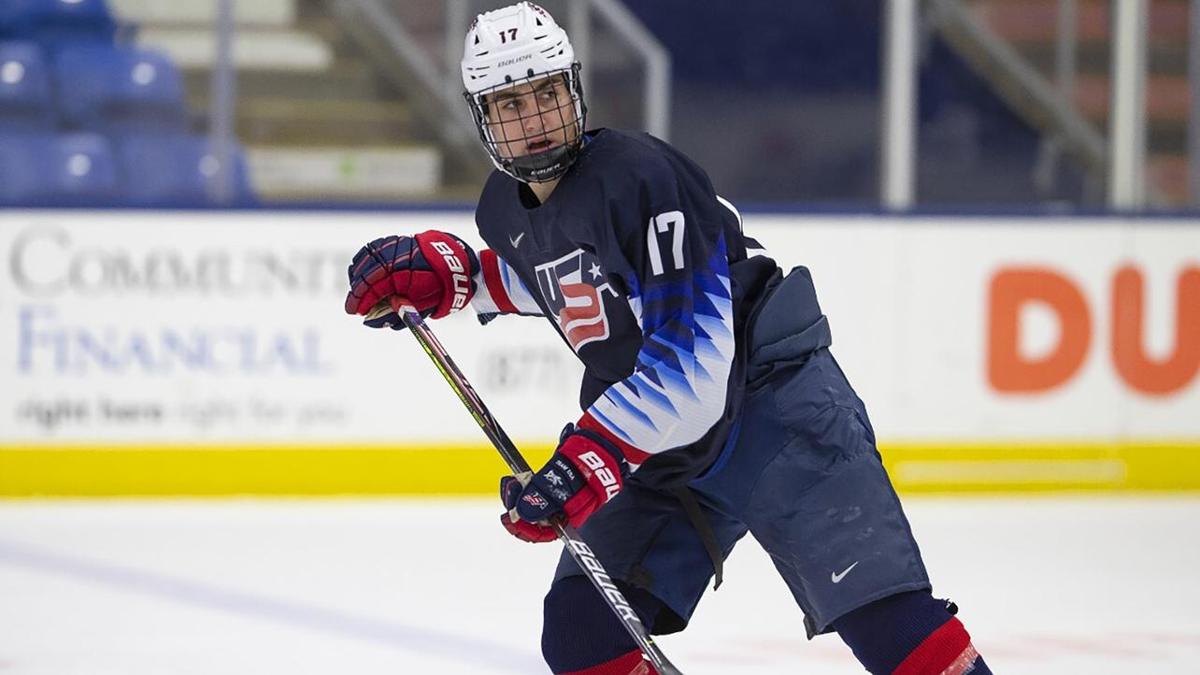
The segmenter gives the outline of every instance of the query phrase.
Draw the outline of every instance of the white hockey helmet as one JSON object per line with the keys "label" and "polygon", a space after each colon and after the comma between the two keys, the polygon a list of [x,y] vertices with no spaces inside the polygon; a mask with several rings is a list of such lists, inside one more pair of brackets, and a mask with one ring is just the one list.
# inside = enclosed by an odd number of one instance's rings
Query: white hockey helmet
{"label": "white hockey helmet", "polygon": [[[466,99],[486,150],[497,168],[523,182],[540,182],[552,180],[564,174],[578,155],[583,142],[586,114],[580,77],[580,66],[574,59],[574,52],[566,33],[546,10],[531,2],[525,1],[478,15],[470,27],[466,36],[461,67]],[[571,96],[570,114],[562,114],[562,107],[557,108],[561,126],[556,129],[567,129],[567,142],[545,151],[507,158],[498,148],[498,144],[521,145],[525,138],[497,138],[497,133],[503,134],[501,125],[489,119],[488,97],[508,88],[530,83],[559,74]]]}

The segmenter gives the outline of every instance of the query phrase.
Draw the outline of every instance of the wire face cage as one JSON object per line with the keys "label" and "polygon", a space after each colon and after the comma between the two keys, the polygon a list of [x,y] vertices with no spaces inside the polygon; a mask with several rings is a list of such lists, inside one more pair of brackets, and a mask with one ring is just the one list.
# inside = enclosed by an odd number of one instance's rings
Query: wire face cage
{"label": "wire face cage", "polygon": [[518,180],[525,182],[547,182],[561,177],[578,155],[583,143],[587,109],[584,100],[579,63],[574,63],[571,68],[547,73],[534,73],[531,69],[526,77],[514,80],[507,78],[505,83],[477,92],[464,92],[483,144],[496,167]]}

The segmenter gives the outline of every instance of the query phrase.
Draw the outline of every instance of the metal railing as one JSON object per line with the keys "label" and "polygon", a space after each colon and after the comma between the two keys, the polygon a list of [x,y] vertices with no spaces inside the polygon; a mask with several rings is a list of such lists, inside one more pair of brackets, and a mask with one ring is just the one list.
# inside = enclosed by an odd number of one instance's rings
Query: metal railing
{"label": "metal railing", "polygon": [[[1074,97],[1077,70],[1078,10],[1076,0],[1059,0],[1055,49],[1055,82],[1048,81],[1011,45],[984,26],[960,0],[924,0],[930,22],[1014,110],[1048,136],[1045,152],[1051,165],[1063,150],[1076,156],[1091,173],[1105,177],[1108,206],[1114,210],[1131,211],[1166,203],[1161,194],[1146,182],[1148,36],[1148,0],[1113,0],[1112,5],[1112,84],[1107,138],[1076,109]],[[883,73],[885,97],[882,202],[890,208],[904,208],[914,190],[912,172],[904,170],[906,147],[917,152],[905,119],[916,110],[911,87],[917,65],[912,55],[897,52],[898,48],[917,49],[920,15],[913,7],[914,0],[886,0]],[[1189,183],[1192,203],[1200,202],[1200,0],[1191,0],[1189,51],[1190,118],[1188,124]]]}
{"label": "metal railing", "polygon": [[[446,0],[443,4],[443,37],[440,52],[421,45],[395,8],[382,0],[330,0],[336,14],[357,24],[360,30],[368,28],[374,31],[411,72],[417,83],[440,110],[436,116],[443,121],[440,131],[443,139],[457,144],[451,137],[466,138],[474,146],[476,133],[461,99],[462,86],[459,65],[465,32],[475,13],[494,7],[496,3],[483,4],[469,0]],[[603,22],[644,65],[646,74],[643,87],[643,128],[664,139],[670,136],[671,64],[669,53],[628,9],[617,0],[575,0],[566,5],[559,17],[569,31],[578,59],[583,63],[585,83],[593,66],[589,55],[596,20]]]}
{"label": "metal railing", "polygon": [[884,20],[882,58],[881,153],[881,205],[890,210],[908,210],[915,204],[916,187],[917,125],[917,91],[916,87],[919,11],[918,0],[887,0],[884,9]]}
{"label": "metal railing", "polygon": [[1088,172],[1101,176],[1107,174],[1107,144],[1103,135],[1077,109],[1064,90],[1047,80],[1010,44],[986,27],[958,0],[928,0],[933,26],[1014,111],[1051,138],[1054,144],[1078,159]]}
{"label": "metal railing", "polygon": [[[1049,172],[1062,153],[1072,154],[1092,175],[1104,177],[1108,205],[1115,210],[1138,210],[1164,201],[1147,182],[1146,162],[1147,138],[1148,0],[1113,0],[1112,5],[1112,85],[1107,139],[1076,107],[1074,101],[1078,63],[1078,0],[1059,0],[1054,55],[1053,82],[1045,77],[1010,44],[983,24],[961,0],[884,0],[882,132],[880,202],[889,209],[904,210],[915,205],[917,100],[915,86],[922,21],[928,21],[1016,112],[1045,134],[1042,170]],[[458,67],[463,35],[473,13],[485,8],[478,0],[445,0],[441,53],[422,46],[387,0],[329,0],[329,5],[351,31],[358,31],[388,52],[425,96],[417,97],[450,152],[478,160],[474,126],[462,104]],[[670,137],[671,59],[665,48],[619,0],[570,0],[560,9],[588,78],[597,20],[613,33],[645,69],[641,100],[642,128],[664,139]],[[230,0],[218,0],[216,64],[213,71],[210,134],[220,170],[211,183],[214,201],[223,203],[230,195],[231,164],[228,151],[232,134],[235,82],[230,54],[233,26]],[[1189,0],[1191,27],[1187,54],[1190,106],[1187,128],[1188,186],[1192,204],[1200,203],[1200,0]]]}
{"label": "metal railing", "polygon": [[233,0],[216,0],[217,4],[214,22],[215,55],[211,78],[212,97],[210,102],[209,117],[210,121],[209,136],[210,151],[216,160],[216,171],[208,178],[209,197],[215,205],[229,205],[234,198],[234,156],[233,149],[236,143],[235,123],[236,71],[233,61],[233,39],[235,31]]}
{"label": "metal railing", "polygon": [[1191,0],[1189,10],[1189,34],[1187,75],[1189,83],[1189,94],[1188,147],[1187,151],[1189,163],[1189,198],[1192,206],[1200,206],[1200,0]]}
{"label": "metal railing", "polygon": [[644,85],[643,113],[645,130],[665,140],[670,138],[671,63],[669,54],[663,46],[625,6],[616,0],[586,0],[586,4],[614,30],[626,40],[630,47],[645,59],[647,74]]}
{"label": "metal railing", "polygon": [[330,7],[343,24],[370,53],[383,54],[384,70],[389,76],[400,78],[424,92],[425,96],[414,97],[414,101],[424,110],[425,117],[434,123],[435,129],[449,150],[459,156],[478,157],[475,141],[476,130],[456,89],[447,86],[446,74],[439,69],[430,56],[421,47],[397,15],[382,0],[331,0]]}
{"label": "metal railing", "polygon": [[1144,208],[1146,204],[1146,102],[1148,11],[1147,0],[1121,0],[1112,4],[1114,16],[1113,27],[1112,92],[1109,130],[1110,146],[1108,191],[1110,208],[1122,210],[1132,210]]}

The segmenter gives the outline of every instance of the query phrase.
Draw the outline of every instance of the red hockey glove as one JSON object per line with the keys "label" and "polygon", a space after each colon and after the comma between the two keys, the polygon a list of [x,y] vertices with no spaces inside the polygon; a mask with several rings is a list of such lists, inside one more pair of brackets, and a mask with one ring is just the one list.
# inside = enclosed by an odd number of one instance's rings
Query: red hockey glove
{"label": "red hockey glove", "polygon": [[564,517],[571,526],[579,527],[598,509],[619,493],[629,468],[619,449],[597,432],[568,425],[563,431],[558,448],[547,464],[524,486],[513,475],[501,479],[501,498],[508,512],[500,516],[504,527],[517,538],[530,542],[553,541],[558,537],[550,522]]}
{"label": "red hockey glove", "polygon": [[[350,289],[345,302],[345,312],[367,316],[378,305],[399,298],[403,304],[412,306],[425,317],[441,318],[466,306],[474,292],[472,277],[479,269],[478,258],[469,246],[453,235],[431,230],[412,236],[391,236],[374,240],[362,248],[354,257],[348,271]],[[372,316],[366,323],[371,326],[400,328],[404,325],[393,311],[382,316]]]}

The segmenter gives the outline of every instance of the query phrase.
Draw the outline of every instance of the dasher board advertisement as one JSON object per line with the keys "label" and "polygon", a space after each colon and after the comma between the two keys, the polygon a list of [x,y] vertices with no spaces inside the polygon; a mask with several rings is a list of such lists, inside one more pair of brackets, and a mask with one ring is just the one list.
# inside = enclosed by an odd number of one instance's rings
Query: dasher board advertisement
{"label": "dasher board advertisement", "polygon": [[[366,328],[342,311],[348,262],[360,245],[378,236],[443,228],[480,247],[470,211],[388,212],[290,212],[6,211],[0,217],[5,282],[0,289],[0,494],[48,493],[395,492],[473,492],[493,489],[499,465],[468,415],[409,335]],[[783,266],[809,266],[834,337],[832,350],[869,410],[890,469],[901,488],[950,490],[1082,487],[1200,488],[1200,221],[1040,218],[905,218],[747,214],[745,226]],[[510,435],[536,457],[549,451],[562,424],[577,418],[580,365],[545,318],[503,317],[482,327],[468,309],[431,325]],[[461,485],[425,475],[448,452],[479,469]]]}

